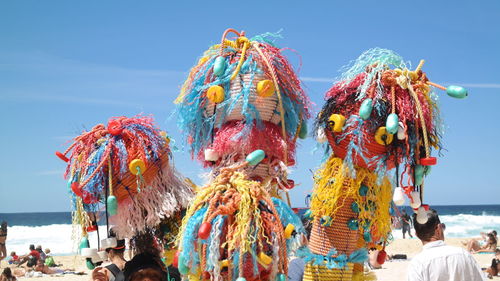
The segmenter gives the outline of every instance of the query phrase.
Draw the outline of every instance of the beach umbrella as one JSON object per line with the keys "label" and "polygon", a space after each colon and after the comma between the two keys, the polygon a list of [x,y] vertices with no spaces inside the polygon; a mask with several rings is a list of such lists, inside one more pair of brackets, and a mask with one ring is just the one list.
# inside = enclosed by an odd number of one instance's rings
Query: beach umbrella
{"label": "beach umbrella", "polygon": [[186,208],[193,195],[192,186],[189,181],[179,174],[174,168],[171,155],[170,140],[167,135],[156,127],[151,117],[143,116],[134,117],[115,117],[110,119],[106,125],[100,124],[74,138],[73,142],[65,152],[56,152],[57,156],[68,164],[65,173],[73,205],[73,223],[81,226],[81,234],[83,238],[81,245],[83,255],[89,257],[95,256],[96,249],[89,249],[87,233],[97,230],[97,220],[105,217],[108,230],[110,223],[114,225],[113,230],[120,238],[130,238],[137,234],[152,229],[169,220],[180,222],[179,212]]}
{"label": "beach umbrella", "polygon": [[[430,167],[437,162],[431,151],[441,149],[442,126],[434,88],[444,89],[451,97],[462,98],[467,97],[467,91],[458,85],[445,88],[430,81],[423,70],[423,59],[414,70],[396,53],[387,49],[375,48],[365,52],[350,65],[325,96],[326,102],[316,119],[315,128],[318,141],[328,143],[325,147],[328,158],[314,176],[315,185],[311,201],[311,211],[314,223],[309,245],[310,251],[303,254],[307,262],[304,280],[350,280],[362,277],[362,263],[367,257],[367,249],[378,248],[382,253],[391,230],[389,209],[393,195],[393,185],[397,187],[395,197],[397,205],[404,203],[404,193],[408,196],[412,206],[418,213],[417,219],[421,223],[425,223],[428,206],[423,204],[424,177],[430,172]],[[389,180],[391,174],[395,174],[394,181]]]}
{"label": "beach umbrella", "polygon": [[[277,35],[268,33],[248,39],[244,33],[229,29],[223,34],[221,43],[209,48],[192,68],[177,100],[178,125],[185,137],[193,156],[211,170],[209,182],[199,190],[183,221],[176,263],[181,273],[194,279],[198,278],[220,280],[286,280],[289,253],[304,230],[300,220],[282,200],[288,189],[293,188],[293,181],[288,179],[288,167],[295,165],[295,146],[297,139],[306,137],[310,103],[293,68],[273,41]],[[231,34],[236,34],[234,41],[227,37]]]}

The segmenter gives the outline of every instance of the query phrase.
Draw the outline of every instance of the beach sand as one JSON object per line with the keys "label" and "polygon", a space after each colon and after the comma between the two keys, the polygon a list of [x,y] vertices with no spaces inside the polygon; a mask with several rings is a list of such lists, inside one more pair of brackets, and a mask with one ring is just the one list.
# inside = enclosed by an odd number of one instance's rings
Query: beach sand
{"label": "beach sand", "polygon": [[[87,273],[87,275],[80,276],[74,275],[52,276],[46,275],[42,277],[32,278],[19,278],[19,280],[28,280],[35,279],[40,281],[65,280],[73,280],[77,281],[90,280],[90,275],[91,271],[87,270],[86,268],[84,259],[78,256],[56,256],[54,260],[58,263],[63,264],[63,268],[71,268],[77,271],[83,271]],[[404,261],[389,261],[384,264],[382,269],[374,270],[377,276],[378,280],[389,281],[399,281],[406,280],[407,268],[409,264],[408,260]],[[390,244],[386,249],[386,250],[389,255],[398,254],[406,254],[410,258],[414,256],[420,252],[422,248],[421,242],[417,239],[397,239]],[[475,254],[474,256],[481,267],[488,267],[491,263],[493,256],[492,254]],[[448,245],[461,247],[461,241],[469,240],[467,238],[450,238],[445,240]],[[2,269],[8,265],[2,261],[1,265]],[[500,277],[494,277],[494,280],[500,280]]]}

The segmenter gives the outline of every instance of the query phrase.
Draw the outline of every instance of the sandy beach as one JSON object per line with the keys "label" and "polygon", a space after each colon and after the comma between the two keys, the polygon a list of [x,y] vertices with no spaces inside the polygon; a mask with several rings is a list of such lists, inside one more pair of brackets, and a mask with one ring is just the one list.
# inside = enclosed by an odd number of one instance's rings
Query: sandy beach
{"label": "sandy beach", "polygon": [[[18,279],[23,280],[37,279],[41,281],[60,280],[89,280],[91,271],[87,270],[84,261],[84,259],[78,256],[55,256],[56,263],[63,264],[63,268],[69,268],[88,273],[85,275],[75,275],[71,274],[50,276],[45,274],[43,277],[29,278],[23,277]],[[397,260],[395,261],[389,261],[384,264],[382,269],[374,270],[377,276],[378,280],[389,281],[397,281],[406,280],[407,268],[409,264],[409,260]],[[400,254],[407,254],[409,259],[410,259],[421,251],[422,245],[420,241],[414,238],[415,239],[398,239],[392,242],[386,249],[386,250],[389,255]],[[488,267],[491,263],[493,255],[491,254],[473,254],[481,267]],[[468,240],[468,238],[451,238],[446,239],[446,243],[450,245],[461,247],[461,241]],[[2,269],[8,266],[6,262],[2,261],[1,265]],[[494,277],[494,280],[500,280],[500,277]]]}

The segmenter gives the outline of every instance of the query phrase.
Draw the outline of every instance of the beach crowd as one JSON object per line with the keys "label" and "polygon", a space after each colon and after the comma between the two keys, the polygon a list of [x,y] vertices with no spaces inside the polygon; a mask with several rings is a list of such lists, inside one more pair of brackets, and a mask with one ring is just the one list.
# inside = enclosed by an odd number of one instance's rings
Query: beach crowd
{"label": "beach crowd", "polygon": [[[446,226],[440,220],[436,210],[429,210],[428,215],[428,220],[425,224],[421,224],[403,212],[401,216],[403,235],[407,233],[412,237],[408,226],[412,225],[416,235],[423,245],[422,251],[411,259],[408,270],[407,281],[448,280],[484,280],[498,275],[500,271],[500,251],[497,247],[498,236],[495,230],[485,233],[480,233],[480,237],[462,241],[463,247],[451,247],[444,243]],[[182,280],[177,268],[171,265],[166,266],[162,257],[161,249],[157,248],[152,240],[141,246],[141,250],[127,260],[125,256],[127,242],[123,239],[117,239],[111,230],[110,236],[115,238],[117,242],[105,249],[108,258],[103,262],[96,264],[90,275],[90,281],[178,281]],[[7,255],[6,245],[7,231],[7,223],[3,222],[0,228],[0,260],[5,260],[10,266],[3,269],[0,281],[15,281],[19,277],[35,277],[44,275],[61,275],[68,274],[85,275],[85,272],[79,272],[69,268],[63,268],[61,264],[57,264],[49,248],[43,249],[41,245],[29,245],[27,254],[19,256],[15,251]],[[369,260],[364,264],[372,270],[380,269],[385,261],[400,259],[407,259],[407,254],[396,254],[388,255],[381,261],[378,249],[370,249]],[[288,281],[302,281],[305,263],[301,257],[291,257],[289,264],[288,275]],[[490,253],[494,256],[489,267],[481,268],[470,253]],[[304,224],[309,233],[311,228],[310,221],[303,219]],[[308,237],[304,237],[304,246],[306,246]]]}

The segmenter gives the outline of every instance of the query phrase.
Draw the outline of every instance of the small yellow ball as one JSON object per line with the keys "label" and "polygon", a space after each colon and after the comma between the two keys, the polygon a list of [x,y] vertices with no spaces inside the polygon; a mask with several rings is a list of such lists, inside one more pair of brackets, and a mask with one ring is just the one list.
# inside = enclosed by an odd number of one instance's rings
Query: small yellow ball
{"label": "small yellow ball", "polygon": [[275,91],[275,87],[273,82],[270,80],[261,80],[263,81],[259,81],[257,85],[257,94],[262,97],[269,97],[273,95]]}
{"label": "small yellow ball", "polygon": [[219,85],[210,86],[206,93],[208,100],[216,104],[223,102],[225,97],[224,89],[220,86]]}

